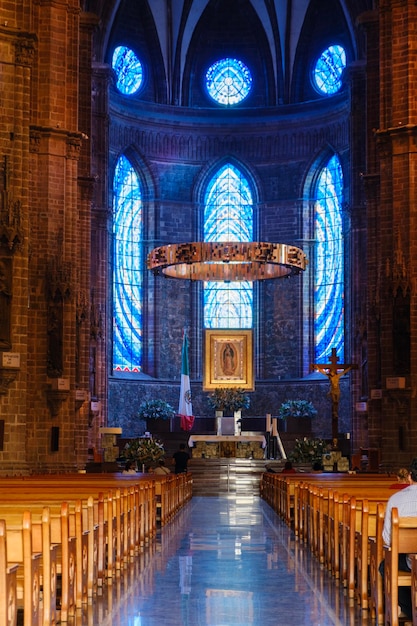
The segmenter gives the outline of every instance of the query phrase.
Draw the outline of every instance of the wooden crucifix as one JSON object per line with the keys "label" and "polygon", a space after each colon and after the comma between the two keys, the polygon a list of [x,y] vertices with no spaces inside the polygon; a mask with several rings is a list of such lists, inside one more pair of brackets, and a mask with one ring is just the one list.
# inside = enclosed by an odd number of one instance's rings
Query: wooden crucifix
{"label": "wooden crucifix", "polygon": [[333,446],[337,448],[338,434],[338,415],[340,396],[340,386],[339,382],[341,377],[348,373],[349,371],[358,367],[356,364],[344,364],[338,363],[339,358],[336,353],[336,349],[332,348],[330,363],[324,364],[318,364],[316,363],[310,364],[310,369],[317,371],[328,377],[330,384],[330,388],[328,394],[330,396],[332,404],[332,434]]}

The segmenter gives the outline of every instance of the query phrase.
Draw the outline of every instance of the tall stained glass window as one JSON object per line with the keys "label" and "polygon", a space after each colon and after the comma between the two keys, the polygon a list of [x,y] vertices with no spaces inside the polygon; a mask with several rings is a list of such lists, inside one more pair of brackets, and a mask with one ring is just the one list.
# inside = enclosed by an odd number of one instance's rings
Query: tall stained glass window
{"label": "tall stained glass window", "polygon": [[113,370],[121,372],[140,372],[142,356],[142,292],[143,256],[141,243],[142,237],[142,206],[140,182],[134,169],[126,157],[121,156],[116,165],[113,182],[114,197],[113,210],[113,233],[114,249],[113,272]]}
{"label": "tall stained glass window", "polygon": [[[253,241],[253,201],[249,183],[240,170],[233,165],[229,163],[220,168],[209,182],[205,196],[204,231],[204,240],[226,242],[230,241],[243,242]],[[253,286],[251,282],[245,281],[227,282],[211,281],[204,284],[204,326],[208,328],[247,329],[252,327]]]}
{"label": "tall stained glass window", "polygon": [[332,348],[336,348],[336,353],[342,363],[344,358],[344,253],[342,223],[343,177],[340,161],[334,154],[320,173],[316,192],[315,205],[315,238],[317,242],[315,276],[315,362],[328,362]]}
{"label": "tall stained glass window", "polygon": [[344,48],[339,45],[332,45],[322,52],[315,65],[313,77],[316,88],[323,94],[330,95],[337,93],[340,89],[342,85],[342,74],[346,66],[346,54]]}

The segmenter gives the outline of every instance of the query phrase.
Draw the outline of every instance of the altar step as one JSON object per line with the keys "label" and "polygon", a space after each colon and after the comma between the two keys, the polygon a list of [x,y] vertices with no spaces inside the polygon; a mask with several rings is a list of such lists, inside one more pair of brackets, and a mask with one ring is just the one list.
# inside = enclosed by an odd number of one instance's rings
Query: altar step
{"label": "altar step", "polygon": [[250,496],[259,495],[259,489],[260,477],[266,470],[266,460],[260,460],[228,458],[205,459],[195,458],[190,460],[189,465],[189,470],[192,474],[193,480],[193,496],[216,496],[228,494],[233,494],[245,496]]}

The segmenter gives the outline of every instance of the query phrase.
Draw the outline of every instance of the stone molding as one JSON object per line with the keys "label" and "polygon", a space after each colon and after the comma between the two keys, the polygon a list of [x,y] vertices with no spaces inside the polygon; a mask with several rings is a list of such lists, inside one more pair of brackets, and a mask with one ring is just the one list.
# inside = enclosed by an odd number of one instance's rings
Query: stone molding
{"label": "stone molding", "polygon": [[257,116],[242,118],[218,119],[214,118],[207,120],[202,112],[202,121],[193,127],[188,117],[188,109],[181,114],[181,109],[177,109],[177,116],[164,117],[164,106],[159,119],[137,113],[133,119],[132,111],[112,111],[112,123],[110,127],[110,144],[113,148],[124,149],[128,146],[136,146],[147,158],[158,157],[186,162],[204,161],[228,154],[234,154],[246,159],[262,161],[292,159],[309,159],[326,145],[331,145],[334,149],[342,151],[348,148],[350,124],[348,106],[340,106],[334,110],[310,109],[294,109],[294,114],[287,117],[277,111],[276,115],[259,112]]}

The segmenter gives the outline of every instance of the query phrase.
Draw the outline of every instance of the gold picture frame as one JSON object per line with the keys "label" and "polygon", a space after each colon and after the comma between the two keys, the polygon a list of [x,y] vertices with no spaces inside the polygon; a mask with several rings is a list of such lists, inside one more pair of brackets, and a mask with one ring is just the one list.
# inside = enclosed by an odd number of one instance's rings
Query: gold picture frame
{"label": "gold picture frame", "polygon": [[205,362],[203,382],[203,390],[206,391],[224,387],[238,387],[254,391],[252,330],[205,330]]}

